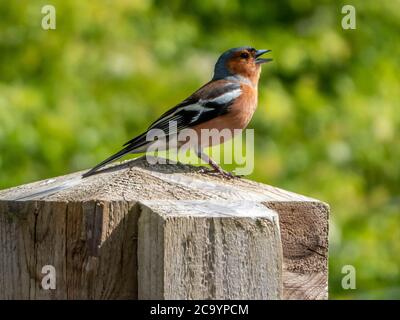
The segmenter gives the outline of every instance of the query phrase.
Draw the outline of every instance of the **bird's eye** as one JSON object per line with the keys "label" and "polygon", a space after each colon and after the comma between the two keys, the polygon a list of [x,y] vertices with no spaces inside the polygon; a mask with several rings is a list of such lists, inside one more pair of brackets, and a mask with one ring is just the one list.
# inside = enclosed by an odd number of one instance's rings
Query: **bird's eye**
{"label": "bird's eye", "polygon": [[246,59],[250,58],[249,57],[249,54],[246,52],[244,52],[240,54],[240,57]]}

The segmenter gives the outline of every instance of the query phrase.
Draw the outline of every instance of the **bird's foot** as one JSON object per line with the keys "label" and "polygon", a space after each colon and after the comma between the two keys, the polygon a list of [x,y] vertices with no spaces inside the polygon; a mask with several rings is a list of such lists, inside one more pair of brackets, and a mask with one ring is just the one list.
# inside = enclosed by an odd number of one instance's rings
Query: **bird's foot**
{"label": "bird's foot", "polygon": [[202,167],[198,172],[202,174],[220,175],[228,180],[236,178],[240,178],[243,176],[235,175],[232,172],[226,171],[221,168],[216,168],[210,169]]}

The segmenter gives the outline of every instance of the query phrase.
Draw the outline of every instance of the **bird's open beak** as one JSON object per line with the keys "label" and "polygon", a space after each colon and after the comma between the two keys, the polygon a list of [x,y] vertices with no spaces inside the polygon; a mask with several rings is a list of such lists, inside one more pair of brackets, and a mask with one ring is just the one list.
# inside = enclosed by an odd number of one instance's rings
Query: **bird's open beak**
{"label": "bird's open beak", "polygon": [[256,59],[256,61],[255,59],[256,64],[261,64],[266,63],[274,60],[270,58],[260,58],[260,56],[271,51],[272,50],[268,50],[260,49],[262,50],[257,50],[255,55]]}

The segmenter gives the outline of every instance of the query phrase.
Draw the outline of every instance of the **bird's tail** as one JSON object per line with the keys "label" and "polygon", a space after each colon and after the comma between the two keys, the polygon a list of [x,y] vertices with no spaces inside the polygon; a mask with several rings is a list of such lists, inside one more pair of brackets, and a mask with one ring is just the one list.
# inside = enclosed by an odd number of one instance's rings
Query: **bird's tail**
{"label": "bird's tail", "polygon": [[83,178],[87,177],[93,174],[101,168],[110,163],[133,151],[133,148],[130,146],[128,146],[103,161],[91,169],[87,172],[82,175]]}
{"label": "bird's tail", "polygon": [[145,152],[146,149],[150,142],[146,139],[147,132],[144,132],[135,138],[131,140],[124,144],[124,148],[118,152],[103,161],[87,172],[82,175],[82,179],[83,178],[87,177],[93,174],[101,168],[110,163],[118,159],[127,154],[132,153],[138,153]]}

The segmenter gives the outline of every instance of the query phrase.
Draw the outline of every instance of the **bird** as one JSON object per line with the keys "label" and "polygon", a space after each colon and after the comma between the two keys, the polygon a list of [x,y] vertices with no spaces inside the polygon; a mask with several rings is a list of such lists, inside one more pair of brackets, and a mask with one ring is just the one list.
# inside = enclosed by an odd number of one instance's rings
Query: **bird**
{"label": "bird", "polygon": [[[184,130],[189,129],[200,135],[201,131],[205,129],[215,129],[219,131],[226,129],[233,133],[235,129],[242,129],[246,128],[256,110],[258,98],[258,85],[262,64],[272,61],[272,58],[262,58],[261,56],[271,51],[263,49],[259,50],[249,46],[244,46],[227,50],[220,55],[214,67],[214,73],[211,80],[205,84],[187,98],[163,114],[149,126],[146,131],[125,143],[122,149],[109,157],[82,175],[83,178],[97,173],[99,169],[127,154],[134,154],[146,152],[155,143],[146,138],[151,130],[161,130],[165,131],[164,143]],[[227,178],[233,178],[233,174],[223,169],[202,150],[212,145],[212,139],[200,139],[193,147],[198,157],[210,165],[214,172],[218,173]],[[171,122],[176,126],[171,130]],[[225,142],[218,139],[215,143]]]}

